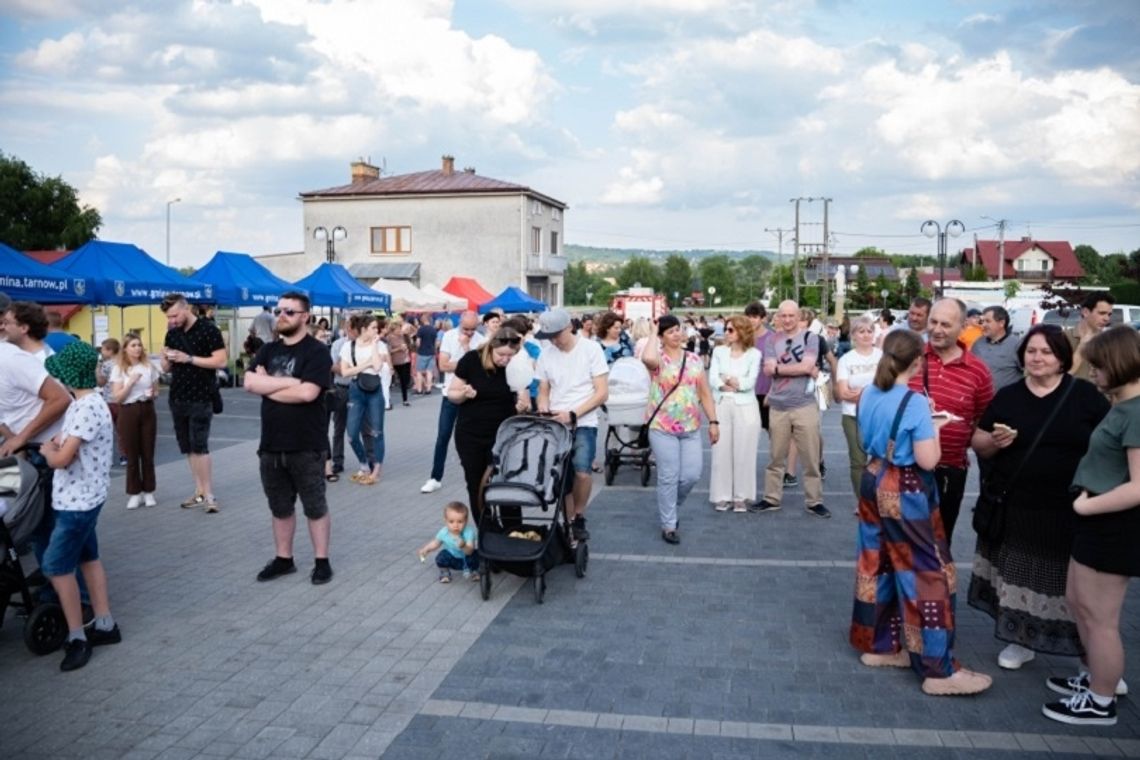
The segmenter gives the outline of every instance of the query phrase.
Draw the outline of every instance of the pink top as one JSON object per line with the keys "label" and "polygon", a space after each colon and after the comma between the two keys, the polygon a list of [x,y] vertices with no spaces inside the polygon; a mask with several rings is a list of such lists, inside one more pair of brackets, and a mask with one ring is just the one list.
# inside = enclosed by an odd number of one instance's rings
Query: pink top
{"label": "pink top", "polygon": [[[692,352],[686,352],[688,357],[682,382],[668,397],[650,424],[650,429],[676,435],[694,432],[700,428],[701,412],[698,389],[698,384],[704,373],[703,363],[699,356]],[[674,362],[666,353],[661,352],[659,369],[651,373],[652,381],[646,415],[647,420],[667,392],[677,384],[682,362]]]}

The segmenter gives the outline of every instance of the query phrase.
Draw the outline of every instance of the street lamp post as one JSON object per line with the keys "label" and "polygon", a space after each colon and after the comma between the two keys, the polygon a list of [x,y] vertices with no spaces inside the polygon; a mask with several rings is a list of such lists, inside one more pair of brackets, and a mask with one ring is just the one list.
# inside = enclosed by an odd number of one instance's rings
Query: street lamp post
{"label": "street lamp post", "polygon": [[881,299],[882,299],[881,304],[882,308],[886,308],[886,300],[889,294],[889,290],[884,288],[880,291]]}
{"label": "street lamp post", "polygon": [[715,286],[710,286],[706,289],[709,295],[709,306],[713,306],[713,300],[716,293],[716,289]]}
{"label": "street lamp post", "polygon": [[171,213],[171,207],[174,203],[181,202],[181,197],[166,201],[165,253],[165,261],[167,266],[170,266],[170,235]]}
{"label": "street lamp post", "polygon": [[342,240],[347,238],[348,234],[345,228],[339,225],[332,228],[331,234],[324,226],[319,226],[314,229],[313,234],[314,239],[326,242],[326,259],[328,263],[335,263],[336,258],[335,247],[335,242]]}
{"label": "street lamp post", "polygon": [[955,218],[942,225],[933,220],[927,220],[921,226],[920,231],[928,237],[937,237],[940,279],[939,297],[943,297],[945,288],[945,267],[947,252],[947,236],[957,237],[965,231],[964,224]]}
{"label": "street lamp post", "polygon": [[593,294],[591,291],[587,291],[586,290],[585,295],[587,301],[587,305],[592,305],[592,298]]}

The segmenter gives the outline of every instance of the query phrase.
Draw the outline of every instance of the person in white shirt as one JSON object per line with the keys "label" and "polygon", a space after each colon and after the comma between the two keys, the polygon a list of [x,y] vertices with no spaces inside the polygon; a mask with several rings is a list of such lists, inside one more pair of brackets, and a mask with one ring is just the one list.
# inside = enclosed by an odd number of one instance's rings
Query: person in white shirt
{"label": "person in white shirt", "polygon": [[[359,337],[342,345],[339,359],[341,376],[350,379],[349,397],[350,405],[347,423],[349,442],[359,462],[359,471],[351,478],[362,485],[372,485],[379,481],[385,451],[384,430],[385,403],[382,388],[382,369],[389,362],[387,349],[379,337],[384,327],[384,319],[369,314],[353,317],[352,326]],[[362,439],[363,424],[366,414],[373,434],[372,452],[366,452]]]}
{"label": "person in white shirt", "polygon": [[761,420],[754,393],[756,382],[761,370],[761,354],[754,346],[754,330],[750,321],[744,316],[732,316],[725,322],[724,343],[713,349],[708,378],[716,405],[716,418],[720,427],[719,445],[713,447],[709,498],[717,511],[747,512],[748,503],[756,500],[756,466]]}
{"label": "person in white shirt", "polygon": [[[0,447],[0,457],[10,456],[30,443],[39,443],[49,440],[59,431],[63,415],[71,400],[66,390],[56,381],[49,376],[41,361],[9,342],[0,341],[0,365],[5,369],[0,374],[0,433],[3,437]],[[0,292],[0,313],[7,312],[11,304],[9,297]]]}
{"label": "person in white shirt", "polygon": [[[479,324],[478,315],[473,311],[465,311],[460,317],[458,326],[446,332],[441,340],[438,362],[440,371],[444,373],[443,388],[450,387],[456,365],[459,359],[470,350],[477,349],[487,338],[477,332]],[[458,414],[458,406],[449,400],[445,391],[442,399],[438,421],[437,434],[430,477],[421,488],[421,493],[432,493],[441,489],[447,453]]]}
{"label": "person in white shirt", "polygon": [[53,355],[54,351],[44,340],[48,331],[48,323],[45,310],[38,303],[26,302],[13,302],[6,311],[1,315],[4,321],[7,340],[33,356],[42,363],[49,356]]}
{"label": "person in white shirt", "polygon": [[123,339],[123,347],[114,361],[109,382],[112,400],[119,408],[117,427],[126,462],[126,491],[128,498],[126,509],[132,510],[142,506],[152,507],[157,505],[156,497],[155,452],[157,433],[157,418],[154,401],[157,396],[159,373],[152,364],[138,335],[130,334]]}
{"label": "person in white shirt", "polygon": [[571,494],[566,497],[566,514],[572,525],[572,542],[585,541],[589,537],[585,523],[585,514],[592,486],[592,464],[596,452],[598,416],[596,410],[608,399],[608,367],[601,347],[596,341],[573,333],[570,315],[562,308],[541,313],[536,338],[550,341],[550,346],[542,351],[536,367],[536,375],[540,382],[537,403],[539,413],[552,413],[558,421],[573,427],[575,436],[572,457],[575,476]]}
{"label": "person in white shirt", "polygon": [[851,481],[856,500],[859,499],[862,475],[868,461],[862,446],[856,418],[857,402],[864,388],[871,384],[882,355],[881,349],[874,346],[875,324],[870,316],[864,315],[852,321],[850,331],[852,349],[848,351],[838,360],[836,376],[836,396],[841,401],[842,427],[848,444]]}

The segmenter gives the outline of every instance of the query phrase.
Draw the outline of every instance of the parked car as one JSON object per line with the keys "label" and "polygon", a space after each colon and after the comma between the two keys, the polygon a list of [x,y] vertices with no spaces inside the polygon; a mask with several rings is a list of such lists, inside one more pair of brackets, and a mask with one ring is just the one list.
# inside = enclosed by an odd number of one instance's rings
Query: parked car
{"label": "parked car", "polygon": [[[1081,318],[1079,305],[1048,310],[1037,307],[1025,307],[1011,311],[1011,331],[1017,334],[1024,334],[1032,326],[1039,323],[1056,324],[1066,328],[1075,326]],[[1110,325],[1140,323],[1140,306],[1125,304],[1114,304]]]}

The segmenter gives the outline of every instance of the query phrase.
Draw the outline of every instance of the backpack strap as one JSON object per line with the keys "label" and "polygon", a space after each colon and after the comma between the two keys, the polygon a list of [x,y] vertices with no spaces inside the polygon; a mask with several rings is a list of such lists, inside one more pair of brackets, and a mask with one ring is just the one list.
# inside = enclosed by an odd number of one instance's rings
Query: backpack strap
{"label": "backpack strap", "polygon": [[915,395],[914,391],[908,389],[899,405],[893,420],[887,444],[886,455],[887,461],[894,465],[893,459],[895,450],[896,440],[903,416],[911,397]]}

